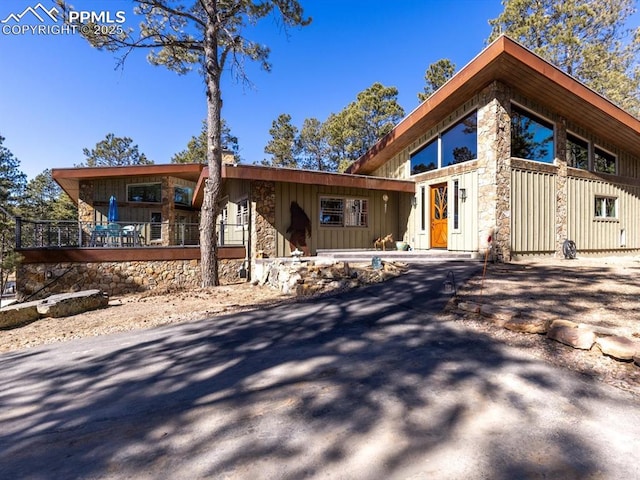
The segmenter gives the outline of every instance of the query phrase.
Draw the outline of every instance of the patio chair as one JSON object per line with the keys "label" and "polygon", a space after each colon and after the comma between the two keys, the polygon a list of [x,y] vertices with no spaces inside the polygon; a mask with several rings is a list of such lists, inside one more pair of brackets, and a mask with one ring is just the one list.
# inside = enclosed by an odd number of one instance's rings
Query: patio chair
{"label": "patio chair", "polygon": [[107,227],[99,224],[97,224],[91,232],[90,247],[103,246],[107,243],[108,231]]}
{"label": "patio chair", "polygon": [[123,245],[137,247],[142,245],[142,238],[140,229],[140,225],[136,224],[134,225],[127,225],[123,227],[121,233],[122,241]]}
{"label": "patio chair", "polygon": [[107,245],[112,247],[117,246],[122,246],[122,229],[118,224],[114,223],[109,223],[107,226]]}

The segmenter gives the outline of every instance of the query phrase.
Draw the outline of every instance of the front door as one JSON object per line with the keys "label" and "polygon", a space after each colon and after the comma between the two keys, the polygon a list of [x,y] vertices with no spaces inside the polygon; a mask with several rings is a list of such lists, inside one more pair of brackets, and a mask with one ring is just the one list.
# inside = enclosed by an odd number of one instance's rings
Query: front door
{"label": "front door", "polygon": [[448,216],[447,193],[447,184],[439,184],[431,187],[431,248],[447,248],[448,232]]}

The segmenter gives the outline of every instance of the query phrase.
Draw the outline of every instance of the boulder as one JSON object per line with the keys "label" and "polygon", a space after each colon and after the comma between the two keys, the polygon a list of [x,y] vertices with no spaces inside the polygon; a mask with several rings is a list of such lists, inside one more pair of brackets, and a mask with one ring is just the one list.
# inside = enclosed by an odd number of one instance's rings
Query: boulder
{"label": "boulder", "polygon": [[622,336],[609,336],[605,337],[600,337],[596,339],[596,345],[599,347],[603,354],[622,360],[632,360],[636,356],[640,355],[640,344]]}
{"label": "boulder", "polygon": [[458,304],[458,309],[467,312],[475,313],[479,313],[481,308],[481,305],[473,302],[461,302],[459,303]]}
{"label": "boulder", "polygon": [[592,330],[585,328],[578,328],[577,323],[561,320],[556,320],[551,323],[547,332],[547,337],[551,339],[572,347],[577,349],[590,350],[595,342],[596,336]]}
{"label": "boulder", "polygon": [[547,333],[549,326],[549,320],[541,317],[534,318],[514,318],[504,323],[504,328],[508,329],[515,332],[534,334],[543,334]]}
{"label": "boulder", "polygon": [[34,321],[40,318],[37,307],[40,301],[31,301],[33,302],[16,303],[3,307],[0,311],[0,328],[14,328]]}
{"label": "boulder", "polygon": [[78,314],[87,311],[108,306],[109,297],[100,290],[86,290],[77,292],[60,294],[50,296],[46,299],[39,302],[37,306],[37,311],[41,317],[48,317],[59,318]]}
{"label": "boulder", "polygon": [[489,318],[493,323],[503,328],[507,322],[512,320],[514,317],[518,316],[518,311],[511,309],[503,307],[499,307],[491,305],[482,305],[480,309],[480,314],[485,317]]}

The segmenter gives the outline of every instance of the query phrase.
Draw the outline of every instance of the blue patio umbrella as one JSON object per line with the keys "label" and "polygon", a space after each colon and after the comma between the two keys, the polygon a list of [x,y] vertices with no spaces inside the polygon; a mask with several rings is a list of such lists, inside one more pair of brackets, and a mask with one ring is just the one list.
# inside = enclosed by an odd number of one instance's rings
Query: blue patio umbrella
{"label": "blue patio umbrella", "polygon": [[115,196],[111,196],[109,201],[108,216],[108,223],[117,222],[119,218],[118,215],[118,211],[117,202]]}

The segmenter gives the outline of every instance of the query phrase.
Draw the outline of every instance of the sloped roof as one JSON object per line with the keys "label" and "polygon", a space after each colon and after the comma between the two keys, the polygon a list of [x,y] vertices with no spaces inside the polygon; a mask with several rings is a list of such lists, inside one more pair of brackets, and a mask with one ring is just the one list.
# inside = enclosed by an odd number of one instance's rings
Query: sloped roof
{"label": "sloped roof", "polygon": [[204,167],[202,164],[151,164],[149,165],[117,166],[103,167],[91,167],[57,168],[52,169],[52,177],[71,198],[76,203],[78,202],[79,190],[79,182],[82,180],[94,180],[110,178],[115,178],[163,176],[169,176],[196,182],[198,180]]}
{"label": "sloped roof", "polygon": [[[414,183],[410,181],[366,176],[293,169],[268,167],[253,165],[242,165],[222,164],[222,179],[237,179],[270,181],[331,186],[335,186],[414,193],[415,189]],[[149,165],[124,166],[120,167],[92,167],[52,169],[52,175],[54,179],[72,199],[76,203],[78,202],[80,181],[85,181],[122,178],[141,177],[170,176],[196,182],[192,206],[200,208],[204,193],[204,183],[208,176],[208,168],[202,164],[154,164]]]}
{"label": "sloped roof", "polygon": [[526,97],[533,99],[578,125],[596,133],[604,140],[617,145],[630,152],[640,152],[640,121],[582,83],[506,36],[501,36],[464,67],[430,97],[407,116],[388,134],[381,139],[367,152],[349,167],[347,173],[370,174],[405,148],[420,135],[436,125],[449,114],[494,81],[499,81],[509,85]]}
{"label": "sloped roof", "polygon": [[[339,173],[294,169],[269,167],[253,165],[231,164],[222,164],[222,179],[237,179],[271,181],[288,183],[359,188],[370,190],[380,190],[415,193],[415,184],[411,181],[390,179],[386,178]],[[201,207],[204,193],[204,181],[208,176],[208,168],[205,167],[195,189],[193,203],[194,207]]]}

